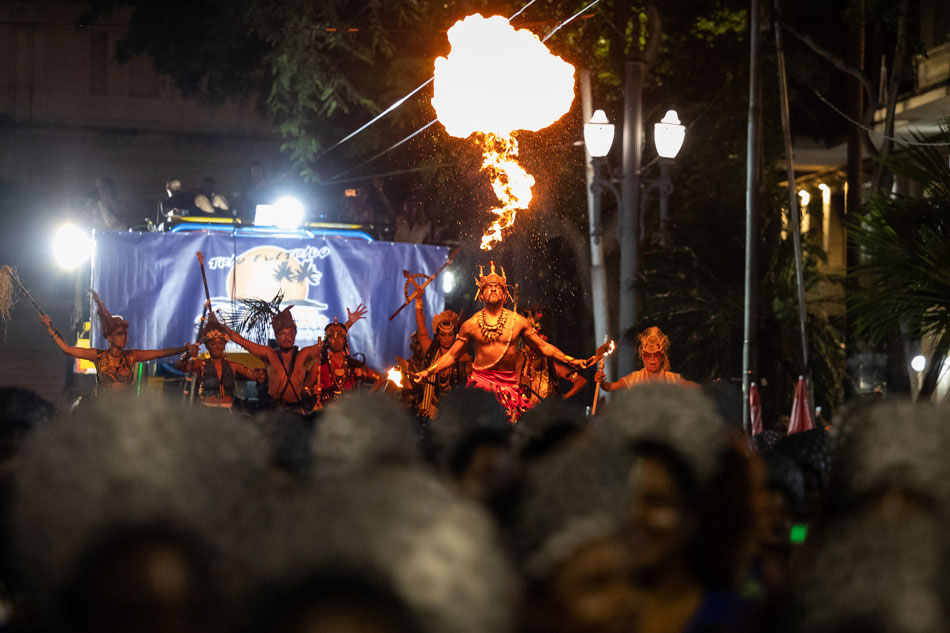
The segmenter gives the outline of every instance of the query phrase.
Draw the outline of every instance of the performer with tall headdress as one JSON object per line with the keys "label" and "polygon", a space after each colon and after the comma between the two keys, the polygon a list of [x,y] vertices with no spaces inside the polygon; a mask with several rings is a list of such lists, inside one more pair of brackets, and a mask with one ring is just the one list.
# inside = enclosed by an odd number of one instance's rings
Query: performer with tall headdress
{"label": "performer with tall headdress", "polygon": [[105,350],[75,347],[68,345],[55,329],[49,316],[45,314],[40,314],[40,320],[44,323],[57,346],[66,354],[75,358],[91,361],[95,364],[97,381],[95,395],[101,395],[108,392],[124,392],[130,389],[134,379],[135,365],[140,362],[145,362],[180,353],[187,349],[187,345],[156,350],[125,350],[130,323],[119,316],[113,316],[95,291],[89,290],[96,305],[102,335],[109,343],[109,347]]}
{"label": "performer with tall headdress", "polygon": [[[525,345],[521,352],[519,381],[532,405],[537,404],[540,400],[555,396],[565,400],[574,396],[587,384],[587,380],[575,369],[567,366],[551,358],[546,358],[535,349]],[[524,316],[528,322],[538,333],[541,339],[548,341],[547,337],[541,330],[542,311],[538,308],[530,307],[524,310]],[[571,386],[566,392],[562,392],[559,382],[561,379],[571,381]]]}
{"label": "performer with tall headdress", "polygon": [[[438,358],[449,351],[456,338],[459,324],[459,315],[451,310],[446,310],[434,316],[432,320],[432,337],[429,335],[425,320],[423,299],[420,295],[415,301],[417,329],[416,335],[420,346],[425,350],[422,367],[428,367]],[[472,357],[465,351],[456,363],[442,371],[427,377],[421,385],[421,393],[416,406],[417,412],[421,417],[434,417],[437,412],[437,405],[439,397],[450,390],[467,382],[471,369]]]}
{"label": "performer with tall headdress", "polygon": [[476,298],[482,300],[483,308],[462,324],[453,346],[429,367],[416,374],[414,380],[420,382],[458,362],[470,342],[476,351],[473,366],[467,385],[491,391],[507,411],[510,423],[515,423],[520,415],[531,406],[519,383],[517,341],[523,340],[546,358],[552,358],[574,369],[584,369],[589,362],[571,357],[541,338],[523,316],[504,307],[509,297],[507,278],[503,268],[498,274],[492,261],[490,272],[486,275],[482,267],[477,281],[478,291]]}
{"label": "performer with tall headdress", "polygon": [[224,353],[228,338],[228,330],[217,318],[213,311],[209,311],[207,321],[202,331],[201,337],[209,354],[207,359],[197,358],[198,344],[190,345],[188,349],[176,362],[175,366],[179,371],[196,374],[198,378],[198,399],[203,406],[232,408],[234,404],[234,392],[237,378],[261,382],[267,379],[267,373],[262,369],[252,369],[240,363],[226,359]]}
{"label": "performer with tall headdress", "polygon": [[362,361],[350,355],[348,336],[349,324],[340,322],[335,317],[333,322],[325,327],[325,345],[319,360],[310,370],[305,381],[307,391],[319,395],[319,401],[338,400],[348,391],[356,389],[362,384],[380,382],[380,375]]}
{"label": "performer with tall headdress", "polygon": [[665,383],[685,385],[694,385],[696,384],[683,378],[680,374],[670,371],[670,365],[668,357],[668,351],[670,344],[669,338],[657,326],[651,326],[638,336],[639,355],[644,365],[642,369],[633,372],[614,382],[604,381],[604,371],[598,371],[595,375],[595,381],[601,383],[601,388],[605,391],[611,391],[619,389],[626,389],[640,384],[657,383]]}
{"label": "performer with tall headdress", "polygon": [[[277,343],[277,348],[252,342],[231,327],[227,327],[230,339],[264,362],[268,380],[268,400],[264,407],[281,407],[297,413],[307,414],[315,407],[306,400],[303,387],[309,366],[319,360],[323,342],[321,338],[316,344],[302,348],[295,346],[297,328],[291,312],[292,305],[279,309],[283,294],[279,294],[269,302],[256,299],[243,299],[244,310],[233,317],[245,327],[258,331],[267,330],[261,326],[269,320]],[[349,312],[349,323],[354,323],[365,315],[366,309],[361,305],[353,312]]]}

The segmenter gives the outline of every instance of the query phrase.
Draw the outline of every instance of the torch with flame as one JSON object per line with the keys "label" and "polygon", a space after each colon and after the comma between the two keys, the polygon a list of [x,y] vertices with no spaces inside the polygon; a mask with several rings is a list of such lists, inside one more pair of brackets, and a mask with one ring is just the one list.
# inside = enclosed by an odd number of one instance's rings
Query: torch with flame
{"label": "torch with flame", "polygon": [[[594,357],[599,357],[597,368],[598,373],[604,370],[605,358],[613,353],[616,348],[614,340],[610,340],[599,347]],[[596,415],[596,412],[599,399],[599,392],[602,384],[598,382],[595,387],[595,392],[591,409],[591,416]]]}
{"label": "torch with flame", "polygon": [[535,179],[517,162],[518,148],[515,132],[519,130],[537,131],[551,125],[570,109],[574,96],[574,67],[552,54],[536,35],[525,29],[515,29],[501,15],[488,18],[475,14],[459,21],[447,31],[452,50],[447,57],[438,57],[435,62],[433,106],[447,133],[458,138],[467,138],[473,135],[483,151],[482,170],[487,172],[500,205],[489,211],[496,216],[482,238],[481,249],[489,250],[504,238],[504,232],[514,224],[518,210],[528,209]]}
{"label": "torch with flame", "polygon": [[398,388],[403,388],[403,374],[397,365],[388,370],[387,375],[387,380]]}

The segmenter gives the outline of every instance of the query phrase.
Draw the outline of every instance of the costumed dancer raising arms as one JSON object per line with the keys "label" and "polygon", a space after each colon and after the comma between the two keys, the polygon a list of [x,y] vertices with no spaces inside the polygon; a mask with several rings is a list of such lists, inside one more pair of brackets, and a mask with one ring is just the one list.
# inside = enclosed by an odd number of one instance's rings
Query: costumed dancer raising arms
{"label": "costumed dancer raising arms", "polygon": [[483,308],[463,323],[452,347],[431,365],[414,376],[417,383],[425,380],[429,375],[444,370],[459,361],[469,342],[475,347],[475,357],[468,385],[492,392],[506,410],[511,423],[515,423],[521,414],[532,405],[521,390],[517,368],[519,353],[517,342],[521,338],[546,358],[552,358],[574,369],[584,369],[590,360],[575,359],[539,337],[524,317],[504,307],[508,297],[507,279],[503,268],[500,275],[496,273],[494,262],[491,262],[491,270],[487,276],[481,268],[476,298],[483,300]]}
{"label": "costumed dancer raising arms", "polygon": [[680,374],[670,371],[670,365],[667,354],[670,344],[668,337],[656,326],[652,326],[638,336],[639,355],[644,365],[643,369],[635,371],[614,382],[604,381],[604,371],[598,371],[595,375],[595,381],[601,383],[601,388],[605,391],[610,391],[629,388],[640,384],[663,383],[693,386],[697,384],[683,378]]}
{"label": "costumed dancer raising arms", "polygon": [[[381,376],[362,361],[350,356],[347,333],[350,321],[342,325],[335,317],[334,321],[325,327],[325,338],[326,344],[320,359],[310,370],[305,381],[305,391],[319,396],[319,401],[339,400],[345,392],[353,390],[363,383],[380,382]],[[365,314],[365,310],[359,316]]]}
{"label": "costumed dancer raising arms", "polygon": [[[271,311],[271,323],[277,344],[277,349],[249,341],[236,331],[228,327],[230,339],[264,362],[268,380],[268,396],[265,408],[281,407],[300,414],[309,413],[314,407],[313,403],[305,403],[303,386],[308,366],[318,360],[323,341],[300,349],[295,344],[297,328],[290,311],[293,306],[289,306],[275,313]],[[361,304],[354,313],[348,311],[350,322],[355,322],[365,314],[366,310]],[[268,305],[279,304],[279,299],[275,299]]]}
{"label": "costumed dancer raising arms", "polygon": [[96,370],[96,386],[95,395],[129,391],[133,383],[136,363],[149,361],[180,353],[187,349],[187,345],[157,350],[125,350],[128,337],[129,322],[119,316],[113,316],[95,291],[89,290],[97,306],[97,312],[103,337],[109,342],[109,348],[104,350],[69,346],[53,327],[49,316],[42,313],[40,317],[57,346],[66,354],[75,358],[94,362]]}
{"label": "costumed dancer raising arms", "polygon": [[[455,311],[447,310],[434,316],[432,322],[433,338],[429,335],[426,324],[422,296],[415,299],[415,307],[417,327],[417,340],[424,352],[422,367],[428,367],[442,355],[447,353],[456,339],[460,316]],[[423,392],[418,404],[417,411],[421,417],[434,417],[437,412],[438,398],[449,390],[466,383],[471,372],[472,359],[467,351],[463,351],[457,362],[440,372],[428,376],[422,384]]]}
{"label": "costumed dancer raising arms", "polygon": [[196,358],[198,353],[198,343],[190,345],[188,349],[175,363],[175,368],[186,373],[195,373],[198,378],[198,398],[202,406],[232,408],[234,404],[234,391],[237,377],[262,383],[268,377],[264,369],[252,369],[240,363],[226,359],[224,353],[229,334],[227,329],[216,317],[213,311],[209,311],[208,318],[202,337],[210,358],[204,359]]}

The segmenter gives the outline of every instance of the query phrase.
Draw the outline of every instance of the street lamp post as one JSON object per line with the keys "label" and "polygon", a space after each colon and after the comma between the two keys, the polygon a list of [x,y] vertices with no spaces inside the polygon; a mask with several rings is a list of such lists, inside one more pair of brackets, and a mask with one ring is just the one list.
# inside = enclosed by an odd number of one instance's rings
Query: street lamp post
{"label": "street lamp post", "polygon": [[[589,70],[581,70],[580,77],[584,120],[590,122],[585,125],[584,135],[585,141],[585,171],[587,179],[587,186],[592,293],[592,310],[594,325],[594,341],[598,344],[604,340],[610,330],[610,322],[608,306],[606,271],[604,260],[603,232],[601,217],[601,187],[598,175],[600,159],[593,156],[601,157],[606,154],[613,140],[614,130],[603,112],[592,113],[592,101]],[[613,380],[613,359],[609,359],[604,368],[608,380]]]}
{"label": "street lamp post", "polygon": [[663,119],[654,125],[654,143],[659,157],[660,177],[658,184],[660,195],[660,245],[666,248],[669,244],[669,224],[668,201],[673,188],[669,175],[669,165],[677,155],[685,139],[685,127],[681,123],[675,110],[668,110]]}
{"label": "street lamp post", "polygon": [[[596,296],[598,285],[598,271],[595,267],[595,261],[600,261],[602,266],[602,253],[600,217],[600,196],[606,187],[616,196],[620,217],[621,265],[620,311],[621,315],[618,333],[622,341],[622,334],[632,328],[635,322],[625,325],[624,317],[630,317],[630,311],[635,305],[635,276],[626,282],[624,274],[631,262],[625,260],[625,249],[631,247],[624,240],[632,234],[635,239],[634,247],[638,246],[638,233],[641,184],[645,190],[658,189],[660,193],[661,242],[665,246],[668,242],[668,197],[673,189],[669,174],[669,165],[678,153],[685,139],[685,127],[681,124],[675,111],[671,110],[654,128],[654,139],[660,162],[660,179],[641,182],[639,173],[636,174],[634,195],[628,195],[629,176],[626,172],[626,161],[619,179],[613,178],[605,158],[611,147],[614,136],[614,126],[610,124],[602,110],[597,110],[590,117],[584,128],[585,145],[592,160],[588,172],[590,196],[589,201],[592,259],[592,273],[595,297],[594,308],[597,342],[606,332],[606,318],[603,332],[597,329],[598,307]],[[629,366],[624,365],[622,355],[619,370],[621,376],[633,371],[632,345],[627,344],[630,353]],[[637,199],[634,205],[635,215],[628,216],[631,197]],[[637,264],[634,250],[633,270],[635,274]],[[626,222],[635,218],[635,224],[631,227]],[[599,175],[602,170],[606,170],[606,178]],[[606,316],[606,297],[603,309]],[[639,162],[639,150],[636,157]],[[616,186],[619,181],[621,189]]]}

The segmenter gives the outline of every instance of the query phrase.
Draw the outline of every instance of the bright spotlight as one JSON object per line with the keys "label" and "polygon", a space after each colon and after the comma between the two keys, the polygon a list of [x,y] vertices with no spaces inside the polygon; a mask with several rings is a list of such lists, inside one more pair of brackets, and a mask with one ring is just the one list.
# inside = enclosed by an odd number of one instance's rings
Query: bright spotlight
{"label": "bright spotlight", "polygon": [[89,234],[71,224],[67,224],[60,227],[55,234],[52,247],[54,259],[59,266],[66,270],[73,270],[84,264],[92,255],[94,244]]}
{"label": "bright spotlight", "polygon": [[291,229],[297,228],[303,222],[305,210],[303,204],[295,198],[287,196],[277,200],[274,204],[264,205],[257,205],[255,215],[254,224],[258,226],[275,226],[280,228]]}
{"label": "bright spotlight", "polygon": [[911,366],[914,371],[921,372],[926,368],[927,361],[924,355],[918,355],[913,358],[911,362]]}
{"label": "bright spotlight", "polygon": [[451,293],[454,290],[456,282],[455,274],[450,270],[446,270],[443,275],[442,282],[442,288],[444,293],[447,294]]}

